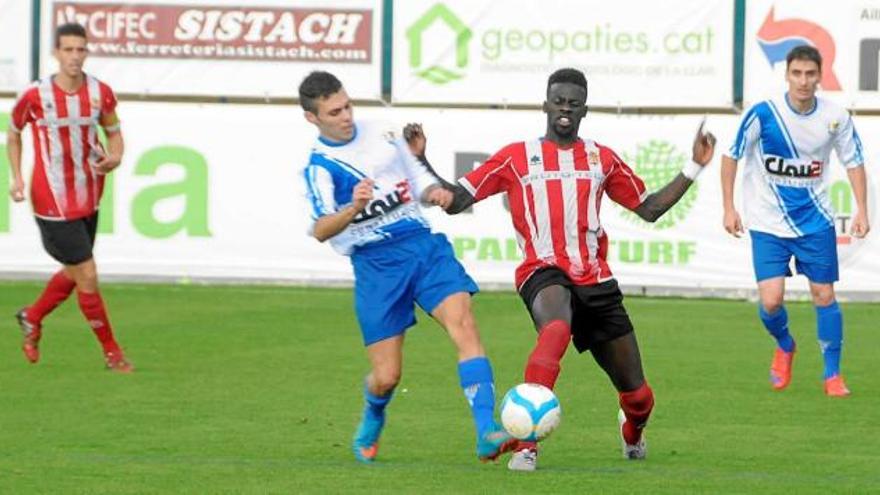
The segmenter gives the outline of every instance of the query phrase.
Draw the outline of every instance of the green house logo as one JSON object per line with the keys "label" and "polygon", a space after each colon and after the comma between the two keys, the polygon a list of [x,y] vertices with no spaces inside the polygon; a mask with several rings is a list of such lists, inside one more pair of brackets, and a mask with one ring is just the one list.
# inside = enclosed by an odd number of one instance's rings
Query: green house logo
{"label": "green house logo", "polygon": [[[655,191],[664,186],[679,174],[687,159],[686,154],[681,152],[673,145],[667,141],[653,140],[637,146],[635,154],[624,153],[624,159],[644,181],[648,191]],[[659,219],[654,223],[645,222],[635,214],[625,209],[622,214],[626,220],[658,230],[667,229],[673,227],[687,216],[696,201],[698,190],[698,183],[694,182],[678,203],[669,210]]]}
{"label": "green house logo", "polygon": [[[409,64],[415,75],[435,84],[442,85],[461,78],[465,75],[462,69],[468,65],[468,48],[473,32],[451,10],[442,3],[438,3],[428,10],[407,29],[406,34],[410,45]],[[431,64],[427,67],[423,67],[424,33],[437,22],[442,22],[451,32],[454,37],[455,58],[454,67],[445,67],[441,65]]]}

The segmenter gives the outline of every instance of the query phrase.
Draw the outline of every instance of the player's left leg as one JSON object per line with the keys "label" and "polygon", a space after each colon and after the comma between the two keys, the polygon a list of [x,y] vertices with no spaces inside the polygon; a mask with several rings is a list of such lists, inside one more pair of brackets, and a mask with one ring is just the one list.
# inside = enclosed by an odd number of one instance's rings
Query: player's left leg
{"label": "player's left leg", "polygon": [[824,389],[826,394],[833,397],[843,397],[849,395],[850,391],[847,387],[840,373],[840,364],[843,334],[843,320],[841,311],[835,297],[833,284],[822,284],[810,282],[810,287],[817,318],[817,336],[824,363]]}
{"label": "player's left leg", "polygon": [[645,459],[647,451],[644,430],[654,406],[654,397],[653,392],[644,377],[639,350],[634,331],[630,332],[613,340],[599,343],[590,349],[597,362],[607,374],[618,391],[620,410],[618,419],[621,430],[623,456],[628,459]]}
{"label": "player's left leg", "polygon": [[836,234],[833,227],[825,230],[799,238],[794,243],[796,270],[809,278],[812,297],[817,317],[817,335],[824,362],[824,388],[827,395],[834,397],[844,397],[850,394],[840,373],[840,361],[843,332],[843,321],[841,312],[836,300],[833,284],[839,279],[839,268],[837,255]]}
{"label": "player's left leg", "polygon": [[644,430],[652,411],[654,403],[653,393],[644,376],[639,349],[631,321],[623,305],[623,296],[615,280],[587,287],[579,286],[574,289],[580,303],[579,312],[575,315],[573,343],[580,352],[589,349],[596,361],[609,377],[617,391],[620,408],[618,419],[621,435],[623,456],[628,459],[645,459],[647,451]]}
{"label": "player's left leg", "polygon": [[471,307],[471,295],[467,292],[458,292],[448,296],[431,311],[431,315],[444,327],[458,350],[458,372],[461,386],[471,408],[477,434],[477,455],[482,461],[493,460],[501,454],[513,448],[515,441],[498,426],[494,418],[495,395],[494,390],[494,379],[490,361],[485,355]]}
{"label": "player's left leg", "polygon": [[122,350],[115,339],[103,298],[99,290],[96,264],[93,257],[76,264],[65,266],[65,274],[75,282],[78,301],[81,312],[89,324],[102,347],[107,368],[113,372],[130,373],[135,369],[125,358]]}

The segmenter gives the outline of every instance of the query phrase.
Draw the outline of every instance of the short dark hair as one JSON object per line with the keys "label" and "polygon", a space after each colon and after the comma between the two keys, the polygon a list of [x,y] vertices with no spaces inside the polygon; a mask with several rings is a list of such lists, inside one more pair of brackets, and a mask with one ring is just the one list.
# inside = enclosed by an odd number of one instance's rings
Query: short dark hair
{"label": "short dark hair", "polygon": [[317,113],[317,100],[328,97],[342,89],[342,84],[338,78],[329,72],[321,71],[314,71],[304,78],[299,87],[299,101],[302,108],[306,111]]}
{"label": "short dark hair", "polygon": [[820,53],[815,47],[808,45],[801,45],[790,50],[786,57],[786,70],[794,60],[803,60],[812,61],[816,63],[821,72],[822,66],[822,58]]}
{"label": "short dark hair", "polygon": [[87,34],[85,29],[82,25],[75,23],[66,23],[56,27],[54,34],[54,45],[56,49],[60,47],[60,39],[64,36],[76,36],[87,40]]}
{"label": "short dark hair", "polygon": [[556,71],[549,76],[547,86],[547,94],[549,95],[550,88],[553,84],[560,83],[571,83],[583,87],[586,93],[587,91],[587,81],[583,72],[573,68],[563,68]]}

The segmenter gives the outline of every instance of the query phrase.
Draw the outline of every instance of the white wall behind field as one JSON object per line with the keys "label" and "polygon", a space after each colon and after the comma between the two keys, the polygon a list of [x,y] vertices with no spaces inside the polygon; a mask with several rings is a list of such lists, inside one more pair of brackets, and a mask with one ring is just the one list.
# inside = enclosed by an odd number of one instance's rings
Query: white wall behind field
{"label": "white wall behind field", "polygon": [[[99,235],[96,252],[101,272],[111,278],[241,280],[348,284],[352,276],[348,260],[306,235],[309,214],[298,173],[304,165],[317,130],[305,122],[298,106],[122,102],[119,108],[126,140],[126,155],[102,204],[103,233]],[[629,287],[651,287],[655,294],[674,289],[692,294],[741,294],[754,287],[748,239],[733,239],[722,230],[718,158],[732,138],[739,120],[734,116],[711,116],[707,125],[719,138],[719,148],[709,169],[700,177],[694,190],[656,226],[645,225],[606,199],[600,216],[612,242],[608,260],[622,285]],[[450,178],[508,143],[542,135],[545,117],[539,111],[356,108],[356,118],[396,123],[422,122],[428,135],[428,155],[440,174]],[[588,114],[580,133],[617,150],[654,189],[673,176],[689,156],[690,143],[701,116],[627,116]],[[500,197],[478,204],[473,211],[452,218],[435,209],[428,213],[436,229],[449,235],[469,272],[485,287],[510,287],[518,257],[509,218]],[[29,205],[12,203],[5,194],[0,201],[0,277],[49,272],[57,266],[43,251]],[[880,265],[875,258],[877,235],[862,241],[842,236],[839,248],[842,267],[840,290],[864,296],[876,292],[880,284]],[[880,135],[880,118],[861,117],[856,120],[862,137]],[[880,156],[867,137],[870,177]],[[846,223],[847,198],[840,198],[839,223]],[[796,290],[807,288],[801,276],[789,285]],[[846,177],[836,161],[832,164],[840,181]],[[871,185],[871,205],[876,204],[876,184]],[[0,108],[11,108],[11,100],[0,100]],[[30,153],[30,136],[24,135]]]}

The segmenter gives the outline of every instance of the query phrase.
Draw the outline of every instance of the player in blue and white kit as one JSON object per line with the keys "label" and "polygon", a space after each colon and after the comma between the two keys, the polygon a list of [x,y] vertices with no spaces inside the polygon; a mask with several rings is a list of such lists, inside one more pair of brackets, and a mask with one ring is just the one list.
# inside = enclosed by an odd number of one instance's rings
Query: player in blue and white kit
{"label": "player in blue and white kit", "polygon": [[783,303],[786,276],[791,276],[789,261],[794,256],[797,271],[808,278],[817,317],[817,334],[824,361],[825,394],[841,398],[850,394],[840,373],[840,357],[842,341],[842,314],[836,301],[833,284],[838,280],[838,262],[832,209],[828,194],[830,179],[829,160],[832,148],[846,169],[858,209],[851,223],[851,235],[861,238],[869,232],[869,223],[866,202],[866,180],[863,149],[851,117],[846,110],[814,94],[821,78],[822,61],[819,52],[811,46],[798,46],[787,55],[786,77],[788,88],[786,95],[757,103],[745,114],[733,144],[723,160],[721,173],[725,229],[737,238],[743,231],[743,224],[734,206],[733,193],[738,160],[744,159],[743,194],[747,225],[751,236],[753,261],[760,299],[759,314],[764,326],[778,344],[770,370],[771,385],[778,391],[787,387],[791,378],[791,365],[797,345],[789,332],[787,313]]}
{"label": "player in blue and white kit", "polygon": [[366,406],[353,443],[354,454],[359,461],[372,462],[376,457],[379,437],[385,422],[385,409],[401,376],[403,342],[406,329],[416,323],[413,305],[417,304],[444,327],[458,350],[460,383],[471,407],[477,431],[477,455],[482,460],[492,460],[516,444],[494,421],[494,381],[490,363],[485,354],[471,310],[471,295],[479,289],[455,258],[451,245],[443,234],[433,233],[418,204],[448,206],[453,195],[441,187],[433,171],[414,157],[403,139],[397,138],[385,127],[354,120],[351,102],[339,80],[328,72],[312,72],[299,86],[299,98],[307,119],[321,131],[303,174],[311,210],[311,234],[320,241],[328,240],[339,253],[350,256],[355,276],[355,309],[372,368],[366,379],[364,390]]}

